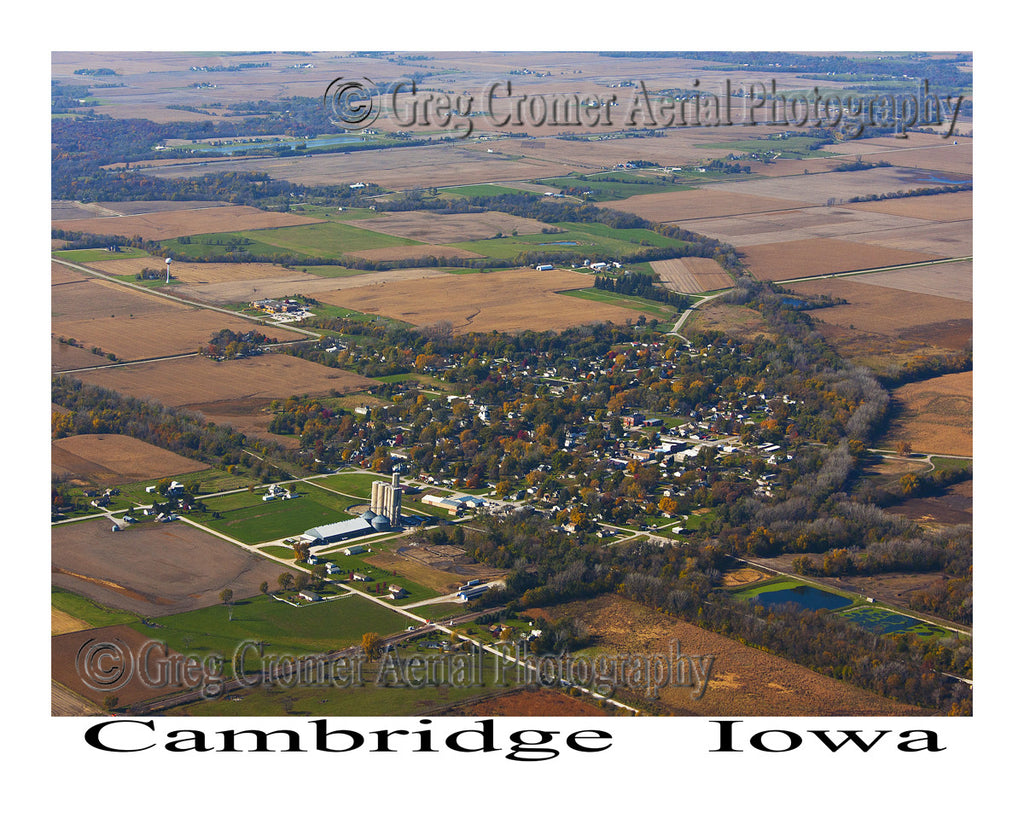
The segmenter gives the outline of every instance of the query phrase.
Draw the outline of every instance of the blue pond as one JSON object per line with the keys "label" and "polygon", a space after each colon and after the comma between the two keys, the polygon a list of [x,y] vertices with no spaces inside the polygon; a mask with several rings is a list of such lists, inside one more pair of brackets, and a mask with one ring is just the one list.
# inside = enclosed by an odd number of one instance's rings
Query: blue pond
{"label": "blue pond", "polygon": [[760,593],[751,599],[756,603],[767,606],[779,607],[790,603],[794,603],[805,609],[815,610],[822,609],[836,609],[849,605],[851,600],[844,597],[807,586],[799,586],[792,588]]}

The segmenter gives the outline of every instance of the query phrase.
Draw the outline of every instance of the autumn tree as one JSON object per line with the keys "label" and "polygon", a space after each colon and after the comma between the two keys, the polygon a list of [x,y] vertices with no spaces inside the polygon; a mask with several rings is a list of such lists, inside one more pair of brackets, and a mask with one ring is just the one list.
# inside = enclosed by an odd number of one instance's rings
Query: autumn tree
{"label": "autumn tree", "polygon": [[366,656],[372,659],[376,658],[382,653],[383,645],[383,641],[380,635],[375,632],[363,633],[361,640],[361,647]]}

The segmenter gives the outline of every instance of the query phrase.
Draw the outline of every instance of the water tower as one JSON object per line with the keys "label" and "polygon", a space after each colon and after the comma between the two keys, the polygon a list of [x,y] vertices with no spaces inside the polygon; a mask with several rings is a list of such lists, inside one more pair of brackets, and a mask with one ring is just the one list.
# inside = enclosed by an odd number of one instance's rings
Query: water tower
{"label": "water tower", "polygon": [[165,283],[169,283],[170,279],[170,266],[172,259],[169,257],[165,259],[166,266],[166,278]]}

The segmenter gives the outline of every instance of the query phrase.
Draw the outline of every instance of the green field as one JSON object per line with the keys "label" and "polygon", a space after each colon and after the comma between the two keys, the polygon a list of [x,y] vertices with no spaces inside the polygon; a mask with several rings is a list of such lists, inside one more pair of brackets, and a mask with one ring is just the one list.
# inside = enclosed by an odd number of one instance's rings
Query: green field
{"label": "green field", "polygon": [[594,288],[586,288],[569,291],[561,291],[562,294],[613,305],[627,309],[641,311],[655,314],[660,320],[668,321],[677,315],[678,311],[670,305],[634,296],[619,294]]}
{"label": "green field", "polygon": [[112,252],[105,249],[99,248],[95,249],[83,249],[56,251],[52,253],[54,257],[74,262],[85,263],[131,258],[145,257],[149,255],[144,251],[134,248],[124,248],[118,252]]}
{"label": "green field", "polygon": [[[219,532],[250,545],[300,534],[309,528],[346,519],[345,509],[352,501],[317,487],[302,483],[294,485],[299,496],[291,499],[261,500],[263,492],[260,488],[253,492],[242,492],[206,499],[207,513],[189,513],[190,517]],[[221,517],[214,518],[212,512],[217,512]]]}
{"label": "green field", "polygon": [[387,247],[417,245],[422,242],[388,235],[338,222],[325,222],[316,224],[255,230],[206,234],[167,240],[165,244],[171,254],[184,259],[202,260],[230,253],[266,256],[285,255],[329,259],[338,259],[351,252]]}
{"label": "green field", "polygon": [[706,144],[706,148],[727,150],[737,153],[762,153],[770,151],[780,154],[779,158],[790,159],[836,156],[832,153],[810,147],[822,141],[818,137],[793,135],[783,138],[773,137],[765,139],[750,139],[712,144]]}
{"label": "green field", "polygon": [[685,249],[688,243],[667,237],[646,229],[616,229],[597,223],[556,222],[563,232],[555,234],[533,234],[455,243],[450,246],[475,252],[494,259],[511,260],[521,253],[532,253],[547,251],[554,253],[571,252],[592,256],[625,257],[647,246]]}
{"label": "green field", "polygon": [[946,637],[951,636],[951,632],[941,627],[929,624],[909,616],[874,606],[865,606],[841,613],[840,615],[877,634],[889,634],[906,633],[924,637]]}
{"label": "green field", "polygon": [[[233,656],[238,646],[246,641],[265,640],[267,654],[304,654],[339,650],[359,643],[364,633],[371,632],[387,635],[402,631],[414,621],[357,595],[296,608],[265,595],[234,602],[230,607],[218,605],[190,612],[151,619],[157,624],[159,639],[173,649],[186,654],[214,653],[227,658]],[[152,630],[140,624],[135,629],[148,636],[153,636]]]}
{"label": "green field", "polygon": [[626,172],[605,172],[588,176],[571,176],[540,179],[538,183],[564,190],[572,188],[579,188],[592,193],[586,199],[590,201],[609,201],[626,198],[636,195],[664,192],[669,189],[674,190],[690,190],[691,186],[679,183],[660,175]]}
{"label": "green field", "polygon": [[87,623],[92,627],[101,627],[138,622],[138,616],[130,612],[105,607],[77,594],[55,587],[51,587],[51,605],[55,608]]}
{"label": "green field", "polygon": [[494,184],[478,184],[452,187],[440,189],[438,193],[438,198],[452,198],[487,197],[511,194],[522,195],[526,191]]}

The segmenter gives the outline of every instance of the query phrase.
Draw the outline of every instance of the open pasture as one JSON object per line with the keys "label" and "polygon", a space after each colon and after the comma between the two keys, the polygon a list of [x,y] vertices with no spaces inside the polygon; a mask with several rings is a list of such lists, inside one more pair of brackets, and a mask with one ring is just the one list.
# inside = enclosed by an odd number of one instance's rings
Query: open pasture
{"label": "open pasture", "polygon": [[779,281],[803,277],[824,275],[932,260],[941,257],[935,254],[920,253],[838,239],[804,239],[737,248],[755,278],[770,281]]}
{"label": "open pasture", "polygon": [[438,259],[473,259],[484,258],[481,254],[468,250],[442,245],[426,245],[420,245],[377,248],[369,250],[352,252],[346,255],[353,257],[370,261],[392,261],[408,259],[427,259],[432,257]]}
{"label": "open pasture", "polygon": [[456,332],[486,331],[557,330],[581,324],[605,321],[622,322],[635,321],[638,312],[561,295],[558,291],[580,289],[592,286],[593,276],[564,270],[540,271],[533,269],[517,269],[483,274],[445,275],[424,279],[350,288],[318,295],[321,301],[369,313],[387,316],[421,326],[428,326],[443,321],[451,321]]}
{"label": "open pasture", "polygon": [[230,587],[237,598],[257,594],[262,580],[274,583],[281,570],[280,564],[238,548],[185,522],[132,524],[122,531],[112,532],[110,519],[103,518],[58,525],[51,528],[52,584],[86,596],[104,606],[127,610],[145,616],[182,612],[217,604],[221,590]]}
{"label": "open pasture", "polygon": [[116,235],[128,237],[140,236],[144,239],[157,241],[188,235],[310,224],[320,221],[303,216],[261,210],[247,206],[213,206],[184,210],[166,210],[122,216],[118,215],[96,217],[89,219],[60,220],[52,222],[52,228],[78,231],[103,235]]}
{"label": "open pasture", "polygon": [[199,346],[208,342],[212,334],[224,329],[246,332],[254,329],[264,329],[266,334],[281,341],[296,340],[305,336],[283,328],[260,328],[257,322],[211,310],[183,305],[160,297],[99,280],[87,280],[51,288],[52,332],[57,335],[76,339],[88,348],[97,347],[124,360],[136,360],[152,357],[196,352]]}
{"label": "open pasture", "polygon": [[51,445],[51,473],[56,474],[68,474],[75,479],[98,485],[112,486],[130,482],[185,474],[206,469],[206,464],[177,454],[129,436],[108,434],[85,434],[54,440]]}

